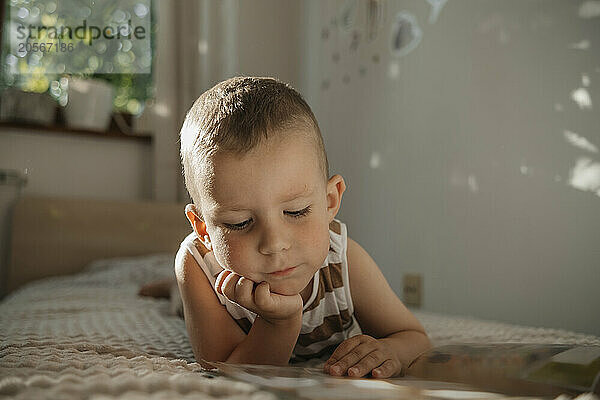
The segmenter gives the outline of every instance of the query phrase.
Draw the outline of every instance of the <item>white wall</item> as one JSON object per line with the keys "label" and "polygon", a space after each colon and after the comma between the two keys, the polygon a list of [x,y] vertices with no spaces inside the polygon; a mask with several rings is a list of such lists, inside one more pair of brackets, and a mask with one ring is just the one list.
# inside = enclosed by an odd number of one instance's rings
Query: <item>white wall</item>
{"label": "white wall", "polygon": [[300,56],[303,42],[301,18],[303,10],[303,5],[301,1],[260,0],[248,2],[240,1],[237,5],[237,43],[236,47],[237,61],[236,75],[274,76],[297,88],[301,85],[300,80],[302,65]]}
{"label": "white wall", "polygon": [[[362,37],[356,52],[350,49],[351,34],[331,24],[348,2],[322,2],[315,0],[308,3],[307,40],[303,56],[307,96],[320,121],[333,173],[342,173],[348,186],[339,218],[348,223],[349,234],[369,251],[399,295],[404,272],[418,272],[424,275],[424,310],[466,315],[528,325],[563,328],[600,335],[600,155],[567,142],[564,130],[571,131],[600,148],[600,89],[600,18],[579,18],[578,13],[581,2],[517,0],[448,1],[435,24],[428,23],[430,8],[427,1],[388,1],[381,31],[374,42],[365,42],[365,2],[360,2],[354,28]],[[390,53],[390,31],[395,14],[403,9],[415,15],[424,34],[416,50],[398,59]],[[580,108],[570,94],[583,87],[592,98],[592,108]],[[586,39],[592,43],[587,50],[570,48]],[[581,74],[586,74],[590,85],[584,87]],[[322,29],[329,28],[329,36],[324,39]]]}
{"label": "white wall", "polygon": [[39,133],[29,133],[4,128],[0,135],[0,167],[22,171],[27,170],[28,182],[24,190],[24,194],[65,197],[85,197],[101,199],[130,200],[150,199],[152,191],[152,149],[150,144],[146,143],[107,138],[81,137],[47,132]]}

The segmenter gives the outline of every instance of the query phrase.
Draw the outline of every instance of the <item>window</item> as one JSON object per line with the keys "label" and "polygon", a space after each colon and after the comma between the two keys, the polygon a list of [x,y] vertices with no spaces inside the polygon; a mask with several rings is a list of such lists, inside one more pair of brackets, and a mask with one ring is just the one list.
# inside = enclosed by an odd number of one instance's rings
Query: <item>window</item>
{"label": "window", "polygon": [[[152,10],[152,0],[109,1],[97,2],[74,0],[0,0],[3,12],[2,44],[0,66],[0,89],[15,88],[28,92],[47,93],[64,107],[68,100],[68,75],[98,79],[109,82],[114,88],[114,111],[132,114],[142,113],[146,101],[153,98],[154,92],[152,70],[156,25]],[[143,40],[137,40],[135,35],[144,31]]]}

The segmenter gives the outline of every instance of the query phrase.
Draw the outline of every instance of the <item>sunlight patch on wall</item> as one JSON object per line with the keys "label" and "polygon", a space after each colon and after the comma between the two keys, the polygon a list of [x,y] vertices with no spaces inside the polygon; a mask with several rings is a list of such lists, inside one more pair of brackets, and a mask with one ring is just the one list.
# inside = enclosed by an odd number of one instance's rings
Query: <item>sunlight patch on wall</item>
{"label": "sunlight patch on wall", "polygon": [[584,87],[588,87],[590,85],[591,81],[588,75],[586,74],[582,74],[582,84]]}
{"label": "sunlight patch on wall", "polygon": [[533,175],[533,168],[525,164],[525,162],[522,162],[520,166],[520,171],[522,175]]}
{"label": "sunlight patch on wall", "polygon": [[592,101],[588,91],[584,88],[579,88],[575,90],[571,93],[571,95],[572,99],[576,102],[580,109],[592,109]]}
{"label": "sunlight patch on wall", "polygon": [[485,34],[495,31],[499,29],[503,26],[505,26],[504,18],[499,13],[495,13],[478,22],[478,29],[480,33]]}
{"label": "sunlight patch on wall", "polygon": [[430,12],[429,18],[429,22],[430,24],[434,24],[437,20],[442,10],[442,9],[447,2],[447,0],[427,0],[427,1],[431,7]]}
{"label": "sunlight patch on wall", "polygon": [[400,71],[400,67],[398,63],[396,62],[390,62],[390,63],[388,67],[388,74],[389,78],[393,79],[397,79],[399,77]]}
{"label": "sunlight patch on wall", "polygon": [[479,190],[479,186],[476,177],[472,174],[471,173],[468,177],[467,181],[469,190],[473,193],[477,193]]}
{"label": "sunlight patch on wall", "polygon": [[576,133],[566,130],[564,132],[564,136],[567,141],[574,146],[584,150],[592,152],[597,154],[598,150],[597,147],[586,139],[585,137],[581,136]]}
{"label": "sunlight patch on wall", "polygon": [[198,50],[199,54],[204,55],[206,55],[208,52],[208,44],[206,40],[200,40],[198,43]]}
{"label": "sunlight patch on wall", "polygon": [[498,42],[503,45],[506,45],[510,40],[510,34],[505,29],[501,29],[498,35]]}
{"label": "sunlight patch on wall", "polygon": [[479,192],[479,184],[475,175],[473,174],[466,174],[462,171],[454,170],[451,174],[449,182],[453,186],[461,188],[467,188],[470,192],[475,194]]}
{"label": "sunlight patch on wall", "polygon": [[586,1],[580,5],[578,12],[579,17],[584,18],[592,18],[600,16],[600,1],[594,0],[589,0],[591,1]]}
{"label": "sunlight patch on wall", "polygon": [[373,152],[371,155],[370,161],[369,164],[372,169],[376,169],[380,167],[381,165],[381,156],[379,152]]}
{"label": "sunlight patch on wall", "polygon": [[570,44],[568,48],[580,50],[585,50],[589,49],[590,45],[591,44],[589,40],[585,39],[579,42]]}
{"label": "sunlight patch on wall", "polygon": [[595,192],[600,197],[600,163],[587,158],[583,157],[578,159],[575,166],[571,169],[568,184],[573,187],[579,190]]}

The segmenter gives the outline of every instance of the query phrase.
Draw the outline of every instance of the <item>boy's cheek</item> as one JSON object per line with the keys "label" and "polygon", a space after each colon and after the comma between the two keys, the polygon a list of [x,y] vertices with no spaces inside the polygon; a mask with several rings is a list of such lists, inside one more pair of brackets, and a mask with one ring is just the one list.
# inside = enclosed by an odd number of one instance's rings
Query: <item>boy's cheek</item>
{"label": "boy's cheek", "polygon": [[329,247],[329,230],[326,221],[319,218],[318,220],[314,220],[309,224],[301,226],[295,234],[297,242],[307,249],[321,249]]}
{"label": "boy's cheek", "polygon": [[245,256],[245,254],[241,251],[224,246],[215,248],[215,256],[221,267],[256,282],[257,276],[259,274],[252,270],[251,265],[249,265],[251,258]]}
{"label": "boy's cheek", "polygon": [[310,246],[315,252],[314,256],[317,262],[323,262],[327,256],[329,249],[330,244],[329,237],[329,232],[328,228],[322,228],[314,232]]}
{"label": "boy's cheek", "polygon": [[217,261],[222,268],[226,269],[239,274],[239,272],[235,267],[237,264],[237,260],[232,257],[235,255],[239,255],[239,250],[237,250],[238,245],[230,240],[225,240],[224,235],[218,233],[211,237],[213,253]]}

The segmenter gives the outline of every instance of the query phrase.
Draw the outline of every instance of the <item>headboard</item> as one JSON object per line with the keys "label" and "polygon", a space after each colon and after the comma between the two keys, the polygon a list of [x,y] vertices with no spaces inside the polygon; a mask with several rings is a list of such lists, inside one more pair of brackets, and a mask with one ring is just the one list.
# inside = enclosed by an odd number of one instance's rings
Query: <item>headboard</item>
{"label": "headboard", "polygon": [[11,232],[8,269],[5,273],[5,294],[10,292],[27,282],[44,277],[74,273],[81,270],[94,259],[160,253],[171,253],[175,254],[182,239],[192,231],[184,213],[184,205],[173,203],[112,201],[78,198],[22,197],[15,205],[12,213]]}

